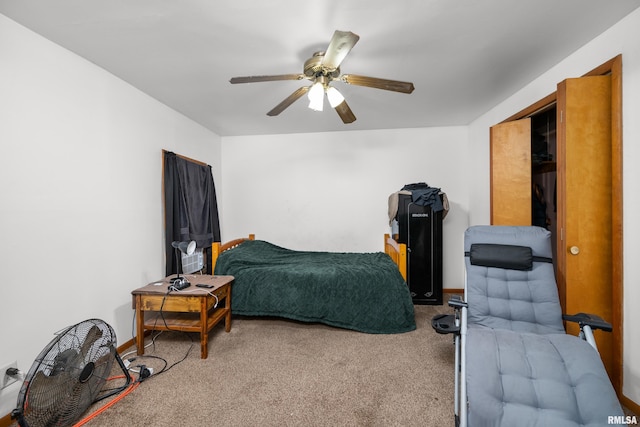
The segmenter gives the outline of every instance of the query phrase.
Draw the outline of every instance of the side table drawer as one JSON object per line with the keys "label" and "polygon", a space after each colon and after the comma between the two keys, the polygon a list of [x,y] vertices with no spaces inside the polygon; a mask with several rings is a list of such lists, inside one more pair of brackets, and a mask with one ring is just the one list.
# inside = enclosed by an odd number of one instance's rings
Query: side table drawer
{"label": "side table drawer", "polygon": [[141,295],[141,310],[146,311],[160,311],[187,312],[200,312],[201,306],[201,298],[194,296],[184,296],[173,294],[169,297],[157,295]]}
{"label": "side table drawer", "polygon": [[[224,285],[211,293],[216,297],[209,296],[207,299],[207,310],[209,310],[217,304],[220,305],[223,299],[227,298],[229,294],[230,287],[228,285]],[[217,296],[217,301],[216,299]]]}

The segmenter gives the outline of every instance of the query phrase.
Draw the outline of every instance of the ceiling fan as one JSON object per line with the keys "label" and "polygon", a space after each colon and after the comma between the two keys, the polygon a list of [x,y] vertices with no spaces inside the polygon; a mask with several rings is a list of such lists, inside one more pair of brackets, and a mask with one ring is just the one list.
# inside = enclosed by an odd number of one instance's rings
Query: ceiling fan
{"label": "ceiling fan", "polygon": [[345,124],[354,122],[356,118],[343,96],[337,89],[329,84],[333,81],[339,81],[349,84],[410,94],[414,89],[413,83],[351,74],[341,74],[340,65],[350,51],[359,39],[358,35],[351,32],[335,31],[326,51],[317,52],[305,62],[302,74],[287,74],[279,75],[235,77],[231,78],[230,83],[234,84],[286,80],[310,80],[312,84],[298,89],[267,113],[268,116],[276,116],[304,95],[307,94],[309,99],[309,108],[318,111],[322,111],[325,93],[330,104],[336,111]]}

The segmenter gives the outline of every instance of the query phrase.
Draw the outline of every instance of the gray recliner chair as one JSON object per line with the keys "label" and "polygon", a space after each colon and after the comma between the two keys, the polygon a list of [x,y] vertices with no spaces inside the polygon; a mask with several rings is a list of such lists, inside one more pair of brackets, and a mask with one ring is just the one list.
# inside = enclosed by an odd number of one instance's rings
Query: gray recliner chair
{"label": "gray recliner chair", "polygon": [[[592,330],[596,329],[611,330],[611,326],[595,315],[580,314],[562,317],[552,261],[550,232],[540,227],[474,226],[466,230],[464,239],[466,278],[464,299],[451,299],[448,304],[455,309],[453,315],[440,315],[433,318],[432,325],[438,333],[455,333],[456,353],[456,398],[454,411],[457,426],[605,426],[612,417],[622,416],[623,412],[598,353]],[[582,329],[579,337],[565,334],[563,320],[578,321]]]}

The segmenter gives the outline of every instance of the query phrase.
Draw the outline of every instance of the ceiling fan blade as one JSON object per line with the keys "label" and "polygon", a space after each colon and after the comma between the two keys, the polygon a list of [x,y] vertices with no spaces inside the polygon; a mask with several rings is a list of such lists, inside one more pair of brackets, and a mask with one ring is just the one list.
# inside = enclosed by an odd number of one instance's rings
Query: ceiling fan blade
{"label": "ceiling fan blade", "polygon": [[270,75],[254,76],[238,77],[234,77],[230,79],[230,83],[234,84],[243,83],[265,82],[270,81],[293,80],[301,80],[307,77],[303,74],[285,74],[283,75]]}
{"label": "ceiling fan blade", "polygon": [[266,114],[269,116],[276,116],[287,108],[297,100],[308,92],[311,86],[305,86],[300,88],[295,91],[275,107]]}
{"label": "ceiling fan blade", "polygon": [[406,93],[408,94],[413,92],[414,88],[413,83],[400,81],[376,78],[351,74],[345,74],[340,76],[340,80],[346,83],[354,85],[369,87],[392,91]]}
{"label": "ceiling fan blade", "polygon": [[337,106],[335,108],[336,111],[344,123],[347,124],[354,122],[356,118],[351,109],[345,100]]}
{"label": "ceiling fan blade", "polygon": [[339,31],[335,31],[333,36],[325,53],[322,62],[323,67],[329,70],[334,70],[338,68],[346,56],[357,42],[359,40],[359,36],[351,32]]}

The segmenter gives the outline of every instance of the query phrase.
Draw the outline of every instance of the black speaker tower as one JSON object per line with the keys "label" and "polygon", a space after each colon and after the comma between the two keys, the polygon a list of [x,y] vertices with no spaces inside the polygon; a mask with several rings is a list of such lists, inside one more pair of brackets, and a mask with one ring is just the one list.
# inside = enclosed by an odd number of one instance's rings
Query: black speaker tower
{"label": "black speaker tower", "polygon": [[431,206],[423,206],[412,203],[412,195],[399,194],[397,218],[398,222],[398,242],[407,244],[407,281],[414,304],[424,304],[441,305],[443,301],[442,228],[443,211],[434,212]]}

